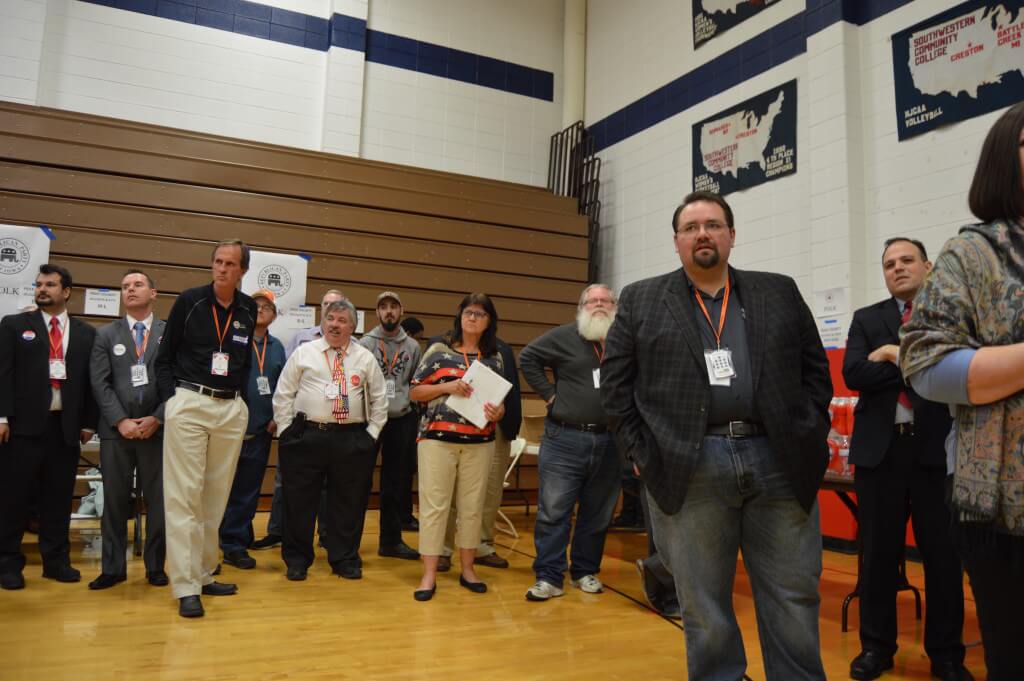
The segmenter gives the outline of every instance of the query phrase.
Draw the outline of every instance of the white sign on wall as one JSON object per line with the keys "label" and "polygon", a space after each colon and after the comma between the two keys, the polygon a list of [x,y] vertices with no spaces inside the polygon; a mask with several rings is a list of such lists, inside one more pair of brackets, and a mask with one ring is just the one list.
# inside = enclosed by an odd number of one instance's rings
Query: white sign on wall
{"label": "white sign on wall", "polygon": [[274,293],[277,310],[277,318],[270,328],[270,332],[286,346],[297,331],[315,324],[312,318],[314,309],[305,307],[308,257],[304,256],[252,250],[250,254],[250,266],[242,281],[242,291],[250,295],[257,290],[266,288]]}
{"label": "white sign on wall", "polygon": [[34,304],[34,288],[39,266],[48,262],[50,241],[55,238],[50,230],[44,227],[31,227],[12,225],[0,225],[0,318],[8,314],[17,313]]}
{"label": "white sign on wall", "polygon": [[101,316],[120,317],[120,304],[121,300],[120,291],[108,289],[96,289],[90,288],[85,290],[84,305],[84,315]]}

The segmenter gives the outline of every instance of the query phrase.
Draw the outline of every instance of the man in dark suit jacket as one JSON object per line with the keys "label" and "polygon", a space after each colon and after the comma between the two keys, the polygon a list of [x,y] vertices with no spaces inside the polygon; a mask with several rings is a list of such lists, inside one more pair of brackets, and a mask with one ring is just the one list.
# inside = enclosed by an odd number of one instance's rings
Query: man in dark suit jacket
{"label": "man in dark suit jacket", "polygon": [[158,293],[150,277],[140,270],[129,270],[121,281],[121,296],[127,315],[99,329],[92,353],[92,388],[100,409],[101,465],[105,501],[102,519],[102,572],[88,587],[94,590],[109,588],[126,579],[127,522],[133,489],[133,472],[137,475],[146,505],[146,536],[144,553],[147,581],[155,587],[169,584],[164,568],[165,548],[162,461],[164,400],[158,394],[154,366],[165,323],[153,316],[153,303]]}
{"label": "man in dark suit jacket", "polygon": [[647,489],[657,548],[674,576],[686,634],[688,674],[691,681],[742,677],[747,663],[732,604],[732,590],[738,550],[742,550],[757,609],[767,680],[824,679],[818,630],[821,541],[816,494],[827,464],[828,404],[832,394],[827,359],[812,316],[793,279],[782,275],[729,269],[728,260],[735,238],[732,211],[720,195],[694,191],[677,209],[671,221],[683,269],[629,285],[621,293],[618,315],[609,332],[601,372],[602,398],[620,451],[633,462]]}
{"label": "man in dark suit jacket", "polygon": [[96,331],[88,324],[68,316],[66,305],[71,293],[72,275],[61,266],[42,264],[35,286],[36,311],[9,315],[0,320],[0,461],[5,473],[5,492],[0,497],[0,588],[23,589],[25,557],[20,547],[33,496],[38,505],[40,519],[39,546],[43,563],[43,576],[62,582],[78,582],[81,573],[71,567],[68,536],[72,499],[81,445],[91,438],[97,423],[97,408],[91,392],[89,360]]}
{"label": "man in dark suit jacket", "polygon": [[884,278],[892,297],[854,312],[845,353],[843,373],[847,386],[860,392],[850,450],[850,463],[855,465],[855,482],[863,560],[859,575],[861,652],[850,665],[852,679],[873,679],[892,666],[897,646],[896,594],[899,562],[904,549],[907,511],[911,512],[916,541],[924,562],[927,602],[925,630],[925,649],[931,659],[933,674],[946,681],[960,681],[971,677],[963,665],[965,650],[961,639],[964,615],[961,565],[950,536],[950,514],[944,501],[945,441],[952,421],[947,406],[922,399],[904,383],[897,365],[898,335],[904,313],[909,316],[912,302],[931,266],[921,242],[899,237],[888,241],[882,257]]}

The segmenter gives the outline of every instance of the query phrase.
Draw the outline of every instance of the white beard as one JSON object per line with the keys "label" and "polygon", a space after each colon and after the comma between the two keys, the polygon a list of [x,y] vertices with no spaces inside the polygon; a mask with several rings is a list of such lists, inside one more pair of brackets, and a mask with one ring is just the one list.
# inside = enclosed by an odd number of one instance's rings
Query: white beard
{"label": "white beard", "polygon": [[584,338],[589,341],[603,341],[606,337],[609,329],[614,319],[615,314],[614,310],[609,313],[608,317],[597,316],[582,309],[578,311],[576,319],[578,332]]}

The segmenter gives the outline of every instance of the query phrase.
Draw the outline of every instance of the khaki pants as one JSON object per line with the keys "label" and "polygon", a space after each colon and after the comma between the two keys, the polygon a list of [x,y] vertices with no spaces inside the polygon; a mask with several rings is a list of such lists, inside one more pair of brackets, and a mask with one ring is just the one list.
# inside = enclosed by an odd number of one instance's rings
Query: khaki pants
{"label": "khaki pants", "polygon": [[[509,463],[511,443],[505,438],[499,426],[495,431],[494,452],[491,461],[481,519],[481,538],[476,555],[481,557],[495,554],[494,544],[495,526],[504,491],[504,477]],[[443,555],[450,556],[453,552],[456,524],[457,507],[454,503],[448,517]]]}
{"label": "khaki pants", "polygon": [[425,439],[418,443],[419,482],[418,487],[420,514],[419,549],[421,555],[440,556],[444,546],[447,521],[453,502],[457,508],[458,527],[455,537],[455,545],[460,548],[476,548],[480,540],[481,516],[494,447],[493,443],[464,444]]}
{"label": "khaki pants", "polygon": [[167,556],[166,563],[174,597],[199,595],[202,586],[213,582],[212,573],[218,561],[218,532],[232,484],[248,418],[248,410],[242,399],[221,400],[179,388],[167,402],[165,412],[163,468]]}

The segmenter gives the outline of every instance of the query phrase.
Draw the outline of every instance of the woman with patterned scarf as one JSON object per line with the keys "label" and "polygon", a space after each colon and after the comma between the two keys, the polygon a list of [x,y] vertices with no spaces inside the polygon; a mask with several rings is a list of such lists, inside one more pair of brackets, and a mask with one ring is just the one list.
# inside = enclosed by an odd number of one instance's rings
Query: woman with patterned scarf
{"label": "woman with patterned scarf", "polygon": [[955,421],[947,445],[952,479],[953,530],[975,597],[989,681],[1024,680],[1024,665],[1017,622],[1024,610],[1024,167],[1024,103],[1012,107],[998,119],[986,137],[969,193],[969,209],[982,223],[966,226],[945,245],[916,299],[911,317],[901,332],[900,365],[903,373],[922,396],[954,405]]}

